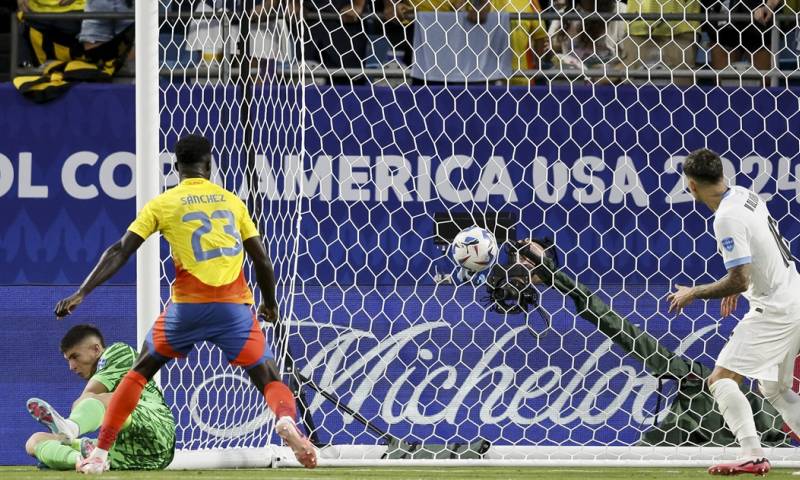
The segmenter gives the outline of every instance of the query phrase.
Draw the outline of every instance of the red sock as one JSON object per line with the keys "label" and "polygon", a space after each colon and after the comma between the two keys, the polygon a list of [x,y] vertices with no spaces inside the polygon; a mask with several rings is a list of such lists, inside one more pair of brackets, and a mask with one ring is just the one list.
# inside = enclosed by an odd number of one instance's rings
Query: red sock
{"label": "red sock", "polygon": [[296,420],[296,409],[293,395],[287,386],[283,383],[279,381],[272,381],[265,386],[263,393],[269,407],[278,419],[287,415]]}
{"label": "red sock", "polygon": [[108,407],[105,413],[102,426],[99,434],[97,447],[102,449],[108,451],[114,443],[121,427],[137,405],[142,392],[147,382],[147,380],[140,374],[131,370],[122,379],[113,394]]}

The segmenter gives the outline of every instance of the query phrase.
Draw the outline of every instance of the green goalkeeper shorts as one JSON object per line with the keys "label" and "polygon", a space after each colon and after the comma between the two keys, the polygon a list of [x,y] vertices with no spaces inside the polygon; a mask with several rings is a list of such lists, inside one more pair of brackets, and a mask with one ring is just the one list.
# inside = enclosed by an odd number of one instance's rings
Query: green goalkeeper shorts
{"label": "green goalkeeper shorts", "polygon": [[120,432],[116,442],[108,454],[112,470],[157,470],[166,468],[172,461],[174,454],[176,438],[176,425],[169,409],[164,403],[140,402],[131,415],[131,423]]}

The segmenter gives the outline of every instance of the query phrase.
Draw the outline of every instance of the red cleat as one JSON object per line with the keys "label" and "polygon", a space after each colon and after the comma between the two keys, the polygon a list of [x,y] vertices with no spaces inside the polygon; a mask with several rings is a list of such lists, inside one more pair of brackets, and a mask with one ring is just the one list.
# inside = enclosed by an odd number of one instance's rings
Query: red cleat
{"label": "red cleat", "polygon": [[728,475],[751,474],[761,476],[766,475],[770,470],[771,466],[768,459],[761,457],[714,465],[708,469],[708,473],[712,475]]}

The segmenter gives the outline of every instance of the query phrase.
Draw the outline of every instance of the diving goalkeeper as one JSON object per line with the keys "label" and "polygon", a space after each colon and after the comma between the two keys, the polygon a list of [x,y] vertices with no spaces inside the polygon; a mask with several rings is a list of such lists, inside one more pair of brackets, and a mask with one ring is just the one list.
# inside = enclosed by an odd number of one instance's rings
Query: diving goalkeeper
{"label": "diving goalkeeper", "polygon": [[[52,470],[66,470],[76,468],[94,449],[95,441],[83,436],[99,429],[112,394],[133,364],[136,357],[136,350],[124,343],[115,343],[107,347],[101,331],[90,325],[75,325],[62,338],[60,347],[71,371],[88,381],[81,395],[73,404],[70,417],[64,418],[44,400],[32,398],[27,401],[27,409],[34,419],[48,428],[50,433],[40,432],[34,433],[25,444],[26,452]],[[149,381],[144,389],[137,407],[126,422],[117,442],[109,453],[111,468],[118,470],[154,470],[163,469],[169,465],[174,455],[176,426],[169,407],[165,403],[162,392],[154,382]]]}
{"label": "diving goalkeeper", "polygon": [[[662,421],[643,434],[640,443],[647,445],[703,445],[726,446],[737,442],[734,436],[726,427],[721,414],[714,407],[714,400],[704,383],[711,373],[710,368],[676,353],[660,344],[658,340],[616,312],[594,292],[559,267],[555,246],[547,239],[526,240],[507,243],[508,262],[494,266],[486,277],[487,302],[490,309],[503,314],[529,314],[537,312],[549,322],[549,315],[539,304],[539,293],[536,286],[552,287],[573,301],[575,314],[593,325],[627,355],[641,362],[647,372],[656,379],[677,382],[677,390],[666,415],[659,415]],[[744,392],[754,411],[762,411],[755,419],[763,443],[774,446],[788,446],[786,434],[782,431],[778,412],[754,392],[748,389]]]}

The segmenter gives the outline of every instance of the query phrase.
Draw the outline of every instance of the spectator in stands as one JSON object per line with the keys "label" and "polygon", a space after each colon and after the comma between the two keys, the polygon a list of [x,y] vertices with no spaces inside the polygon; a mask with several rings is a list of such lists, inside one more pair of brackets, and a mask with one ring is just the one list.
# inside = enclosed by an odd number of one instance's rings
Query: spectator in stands
{"label": "spectator in stands", "polygon": [[[555,21],[551,23],[548,33],[551,40],[551,47],[554,55],[553,62],[562,68],[598,68],[617,61],[617,46],[625,36],[625,22],[607,22],[601,19],[588,19],[584,21],[578,20]],[[576,4],[571,0],[558,0],[555,5],[559,12],[587,14],[596,11],[602,13],[620,13],[625,11],[625,6],[620,2],[613,0],[579,0]]]}
{"label": "spectator in stands", "polygon": [[[368,41],[362,16],[365,12],[366,0],[304,0],[304,12],[307,17],[308,33],[305,36],[305,58],[318,62],[324,67],[333,71],[340,69],[362,69]],[[356,84],[364,84],[365,76],[356,74],[345,76],[331,76],[329,81],[333,83]],[[308,18],[316,14],[320,15],[331,14],[339,15],[334,19]]]}
{"label": "spectator in stands", "polygon": [[[66,34],[46,25],[42,26],[35,19],[29,22],[23,17],[25,24],[25,37],[35,55],[35,63],[42,64],[43,68],[33,74],[26,72],[13,78],[13,83],[20,93],[34,102],[46,102],[59,97],[76,81],[110,81],[119,71],[132,48],[134,40],[133,25],[109,39],[102,46],[86,49],[75,35],[76,27],[70,34]],[[30,0],[20,8],[33,8],[33,0]],[[60,4],[73,3],[73,0],[58,0]],[[81,23],[79,19],[75,27]]]}
{"label": "spectator in stands", "polygon": [[790,14],[795,16],[795,20],[784,20],[779,23],[779,27],[783,33],[784,37],[784,51],[780,53],[776,52],[776,62],[778,68],[783,68],[780,61],[785,60],[795,67],[800,59],[800,23],[797,19],[800,12],[800,0],[786,0],[783,8],[781,9],[783,14]]}
{"label": "spectator in stands", "polygon": [[716,28],[709,29],[712,44],[711,55],[711,66],[717,70],[723,70],[729,67],[732,63],[736,63],[748,57],[753,67],[760,70],[768,70],[772,68],[773,53],[770,49],[770,30],[774,23],[773,13],[781,6],[781,0],[723,0],[714,2],[710,10],[725,13],[747,13],[752,15],[752,20],[731,22],[723,21],[716,22]]}
{"label": "spectator in stands", "polygon": [[532,77],[520,72],[539,68],[547,43],[547,32],[544,27],[544,23],[534,19],[514,20],[513,14],[526,13],[537,13],[542,10],[538,0],[492,0],[492,6],[494,10],[512,13],[512,19],[510,23],[510,44],[512,51],[512,70],[514,74],[510,81],[510,85],[530,85],[534,83]]}
{"label": "spectator in stands", "polygon": [[382,2],[382,7],[384,18],[384,34],[396,51],[402,52],[402,62],[407,66],[411,66],[413,59],[413,30],[414,26],[413,22],[414,8],[410,1],[406,0],[394,1],[396,0],[378,0]]}
{"label": "spectator in stands", "polygon": [[[295,39],[299,39],[299,17],[301,6],[298,0],[279,1],[247,0],[183,0],[180,4],[173,0],[169,7],[175,12],[194,12],[195,18],[187,22],[180,20],[172,27],[174,31],[180,31],[184,24],[186,34],[184,42],[177,41],[183,51],[176,56],[167,45],[166,62],[202,67],[217,68],[228,66],[240,69],[241,77],[248,71],[252,82],[259,84],[269,83],[275,79],[285,65],[294,62]],[[245,42],[249,43],[243,52],[239,49]],[[249,22],[239,22],[238,18],[248,18]],[[189,55],[181,58],[183,52]]]}
{"label": "spectator in stands", "polygon": [[[635,20],[628,23],[628,37],[623,40],[621,50],[622,60],[628,70],[641,69],[665,68],[669,70],[682,69],[694,69],[696,54],[696,32],[699,26],[698,21],[668,21],[660,19],[656,20]],[[700,12],[700,2],[696,0],[628,0],[627,12],[641,14],[688,14]],[[673,77],[674,84],[687,85],[692,84],[692,77],[688,76]]]}
{"label": "spectator in stands", "polygon": [[[383,0],[384,30],[386,36],[395,49],[401,51],[403,55],[403,63],[407,66],[412,66],[413,58],[415,27],[414,18],[416,14],[426,12],[455,12],[466,11],[468,21],[474,24],[482,23],[486,16],[492,9],[492,2],[498,2],[503,8],[509,1],[515,4],[526,2],[522,0]],[[444,82],[427,82],[421,79],[413,78],[412,83],[417,85],[428,84],[441,84]]]}
{"label": "spectator in stands", "polygon": [[[75,38],[81,30],[81,20],[75,19],[44,20],[25,18],[24,13],[56,13],[79,12],[83,11],[85,6],[85,0],[17,0],[18,10],[23,13],[24,22],[35,29],[48,32],[63,38],[63,44]],[[48,59],[43,51],[32,48],[28,36],[27,28],[23,28],[21,32],[22,36],[20,56],[20,64],[24,66],[39,65]]]}
{"label": "spectator in stands", "polygon": [[[133,19],[85,19],[82,23],[79,39],[87,50],[100,45],[110,40],[116,35],[120,33],[126,28],[133,23]],[[86,0],[85,12],[133,12],[133,0]]]}

